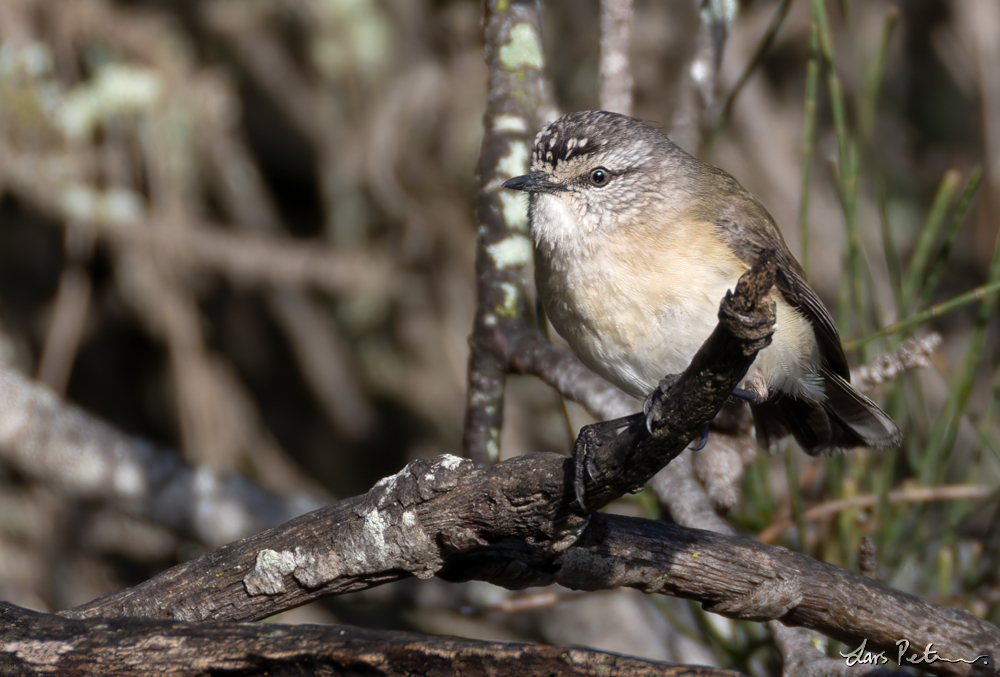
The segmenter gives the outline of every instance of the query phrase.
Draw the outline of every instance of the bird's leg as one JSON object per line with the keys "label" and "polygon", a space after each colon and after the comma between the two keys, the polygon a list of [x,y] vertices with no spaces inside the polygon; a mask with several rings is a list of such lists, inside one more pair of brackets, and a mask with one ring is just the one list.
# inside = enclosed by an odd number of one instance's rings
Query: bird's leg
{"label": "bird's leg", "polygon": [[593,479],[593,467],[591,463],[591,458],[593,449],[609,438],[612,432],[627,426],[646,414],[635,414],[623,417],[591,424],[582,427],[575,442],[573,455],[574,461],[574,489],[577,502],[581,509],[586,511],[585,502],[585,482],[588,477]]}

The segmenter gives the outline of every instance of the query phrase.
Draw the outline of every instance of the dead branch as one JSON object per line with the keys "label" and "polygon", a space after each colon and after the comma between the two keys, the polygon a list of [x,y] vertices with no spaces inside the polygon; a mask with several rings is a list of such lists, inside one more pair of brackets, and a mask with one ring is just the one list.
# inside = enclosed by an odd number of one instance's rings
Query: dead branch
{"label": "dead branch", "polygon": [[178,455],[122,433],[59,399],[45,387],[35,384],[10,371],[0,370],[0,400],[5,414],[0,419],[0,456],[21,472],[76,497],[102,499],[130,515],[165,525],[208,544],[220,544],[284,521],[316,505],[307,499],[277,497],[238,475],[219,477],[207,470],[194,471]]}
{"label": "dead branch", "polygon": [[[431,461],[414,461],[402,472],[377,484],[368,494],[336,503],[262,534],[226,546],[133,587],[63,613],[72,618],[131,615],[188,620],[257,619],[326,595],[353,591],[412,574],[423,577],[436,574],[451,580],[485,580],[514,589],[556,583],[573,589],[598,590],[623,586],[698,600],[711,611],[746,620],[773,620],[818,630],[855,647],[867,639],[869,649],[894,655],[900,638],[921,649],[929,643],[959,657],[1000,656],[1000,630],[966,612],[936,605],[872,580],[785,549],[742,538],[641,519],[595,513],[576,542],[557,553],[552,538],[575,508],[568,459],[555,454],[538,454],[509,460],[485,469],[474,469],[469,461],[447,456]],[[925,667],[938,674],[976,675],[967,664],[938,662]]]}
{"label": "dead branch", "polygon": [[242,675],[345,675],[362,674],[443,676],[448,675],[504,676],[529,674],[594,676],[612,674],[624,677],[737,677],[738,673],[730,670],[677,666],[576,648],[516,643],[492,642],[336,625],[293,625],[221,623],[195,623],[133,618],[76,620],[35,612],[0,602],[0,627],[4,628],[0,650],[0,670],[5,675],[55,673],[88,676],[191,674],[195,665],[199,674],[218,672],[238,672]]}

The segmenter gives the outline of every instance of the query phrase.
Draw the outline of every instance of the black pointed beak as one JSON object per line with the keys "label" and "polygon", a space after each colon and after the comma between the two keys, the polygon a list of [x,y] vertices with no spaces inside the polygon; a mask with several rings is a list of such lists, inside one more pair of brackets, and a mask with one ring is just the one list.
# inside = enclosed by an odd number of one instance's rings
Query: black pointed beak
{"label": "black pointed beak", "polygon": [[555,189],[555,185],[546,179],[545,174],[538,172],[533,172],[528,174],[512,178],[501,184],[505,188],[529,192],[535,192]]}

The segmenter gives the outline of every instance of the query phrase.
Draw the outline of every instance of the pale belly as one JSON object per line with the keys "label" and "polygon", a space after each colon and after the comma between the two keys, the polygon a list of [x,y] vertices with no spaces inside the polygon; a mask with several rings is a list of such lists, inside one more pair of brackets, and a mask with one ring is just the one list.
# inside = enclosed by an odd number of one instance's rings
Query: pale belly
{"label": "pale belly", "polygon": [[[599,256],[582,264],[552,267],[552,261],[539,260],[538,291],[553,326],[588,367],[634,397],[645,398],[666,375],[682,373],[716,326],[719,306],[727,291],[733,289],[745,266],[734,259],[719,266],[706,266],[698,256],[680,256],[644,274],[623,277],[613,273],[622,262]],[[780,391],[810,400],[822,399],[821,381],[811,366],[817,363],[818,349],[810,323],[774,293],[776,300],[776,325],[772,343],[758,354],[741,386],[765,396]]]}

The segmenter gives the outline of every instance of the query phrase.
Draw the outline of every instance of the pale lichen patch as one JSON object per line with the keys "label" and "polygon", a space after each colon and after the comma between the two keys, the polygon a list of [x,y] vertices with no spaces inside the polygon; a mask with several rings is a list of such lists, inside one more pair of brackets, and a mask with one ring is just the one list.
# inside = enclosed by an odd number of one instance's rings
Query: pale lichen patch
{"label": "pale lichen patch", "polygon": [[509,144],[510,152],[499,160],[497,167],[498,174],[513,177],[522,175],[527,171],[529,155],[529,150],[526,142],[522,141],[511,141]]}
{"label": "pale lichen patch", "polygon": [[498,285],[500,289],[504,294],[504,298],[500,307],[494,309],[497,314],[508,317],[514,317],[517,313],[517,303],[519,296],[517,287],[510,283],[505,282]]}
{"label": "pale lichen patch", "polygon": [[265,549],[258,552],[254,569],[244,577],[243,582],[248,595],[253,596],[264,594],[272,595],[286,593],[283,577],[296,571],[296,554],[288,550],[279,552],[269,549]]}
{"label": "pale lichen patch", "polygon": [[499,194],[503,216],[506,223],[511,229],[521,231],[526,231],[528,227],[528,219],[527,202],[522,195],[507,191]]}
{"label": "pale lichen patch", "polygon": [[70,139],[80,139],[91,133],[100,122],[114,115],[150,110],[161,102],[165,95],[165,87],[161,77],[153,70],[130,65],[112,63],[100,69],[94,78],[79,85],[67,93],[56,112],[56,123],[66,137]]}
{"label": "pale lichen patch", "polygon": [[525,119],[522,116],[508,115],[498,115],[494,120],[492,129],[496,132],[527,132],[527,126]]}
{"label": "pale lichen patch", "polygon": [[487,251],[498,269],[502,270],[509,267],[522,266],[530,263],[532,256],[532,246],[529,239],[520,235],[513,235],[486,247]]}
{"label": "pale lichen patch", "polygon": [[383,559],[387,556],[386,540],[385,535],[389,525],[381,513],[377,509],[373,509],[365,515],[363,528],[367,543],[374,549],[379,560]]}
{"label": "pale lichen patch", "polygon": [[466,459],[450,454],[441,455],[439,462],[441,467],[447,470],[453,470],[459,468],[462,464],[466,462]]}
{"label": "pale lichen patch", "polygon": [[295,552],[296,569],[293,575],[298,582],[307,588],[313,589],[342,577],[347,572],[342,558],[336,553],[332,551],[323,553],[318,557],[301,547],[296,547]]}
{"label": "pale lichen patch", "polygon": [[500,59],[504,66],[510,69],[516,69],[521,67],[542,68],[543,64],[543,57],[540,39],[536,30],[530,23],[522,22],[517,24],[511,29],[509,42],[500,48]]}

